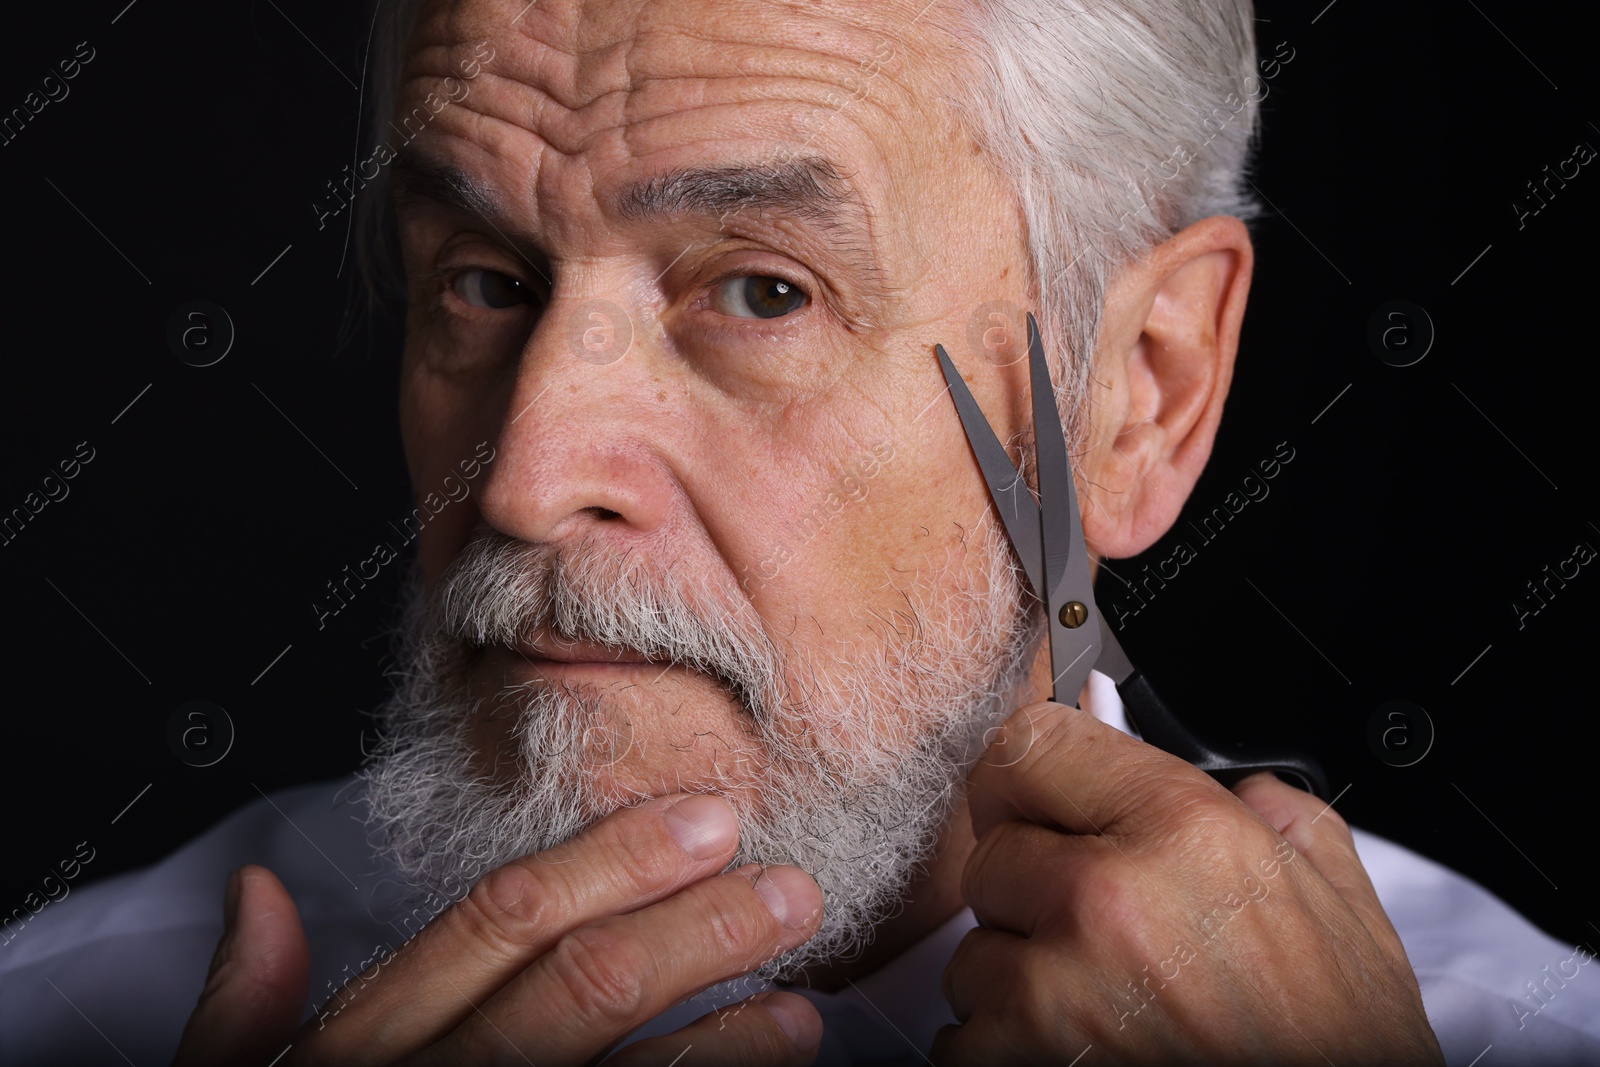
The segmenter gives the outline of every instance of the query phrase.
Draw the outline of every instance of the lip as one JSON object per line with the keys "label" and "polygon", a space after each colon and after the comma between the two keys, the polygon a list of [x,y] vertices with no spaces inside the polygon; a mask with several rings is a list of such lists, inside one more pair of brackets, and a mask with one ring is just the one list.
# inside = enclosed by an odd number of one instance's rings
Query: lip
{"label": "lip", "polygon": [[512,648],[531,662],[570,666],[664,666],[670,661],[653,660],[633,650],[583,641],[570,641],[552,638],[548,633],[540,631],[517,642]]}

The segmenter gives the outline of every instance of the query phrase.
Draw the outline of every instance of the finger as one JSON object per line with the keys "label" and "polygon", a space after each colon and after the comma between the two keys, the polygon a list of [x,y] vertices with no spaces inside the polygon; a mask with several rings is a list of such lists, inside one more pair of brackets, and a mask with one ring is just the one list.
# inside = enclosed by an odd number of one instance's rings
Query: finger
{"label": "finger", "polygon": [[1024,939],[1017,935],[980,926],[970,930],[965,934],[948,961],[941,980],[941,994],[950,1006],[957,1021],[963,1024],[969,1021],[982,999],[992,994],[1006,995],[999,977],[1014,947],[1022,944]]}
{"label": "finger", "polygon": [[815,882],[796,867],[750,865],[698,883],[648,908],[591,922],[568,933],[547,953],[487,1002],[437,1048],[443,1063],[468,1063],[506,1054],[508,1044],[533,1063],[585,1062],[682,999],[716,983],[748,973],[765,962],[812,937],[820,923],[822,896]]}
{"label": "finger", "polygon": [[996,824],[1009,819],[1020,819],[1081,834],[1138,834],[1187,816],[1193,803],[1228,799],[1228,791],[1195,767],[1095,719],[1085,711],[1043,701],[1017,710],[1003,725],[989,748],[1004,745],[1005,761],[981,759],[969,777],[969,803],[975,836],[980,838]]}
{"label": "finger", "polygon": [[[1032,950],[1028,939],[979,927],[969,931],[952,956],[944,975],[943,992],[959,1025],[942,1027],[936,1034],[930,1057],[933,1064],[978,1064],[1067,1063],[1088,1038],[1082,1023],[1095,1021],[1102,1004],[1112,1007],[1104,975],[1090,975],[1074,961],[1051,961]],[[1115,1029],[1114,1007],[1099,1021],[1104,1029]],[[1047,1058],[1040,1057],[1042,1048],[1054,1050]],[[1126,1062],[1165,1062],[1140,1058]]]}
{"label": "finger", "polygon": [[969,931],[950,958],[941,989],[959,1025],[939,1029],[930,1055],[934,1063],[1077,1063],[1087,1048],[1098,1046],[1117,1063],[1162,1064],[1218,1062],[1190,1044],[1183,1030],[1196,1014],[1249,1033],[1250,1013],[1264,1007],[1258,1004],[1241,1011],[1237,1005],[1205,996],[1182,1005],[1176,993],[1163,993],[1169,983],[1150,966],[1137,967],[1129,961],[1040,951],[1037,941],[980,927]]}
{"label": "finger", "polygon": [[293,901],[275,875],[264,867],[249,865],[231,874],[224,900],[225,933],[220,940],[196,1008],[187,1022],[174,1063],[176,1067],[267,1062],[288,1044],[296,1028],[307,993],[309,959],[308,948]]}
{"label": "finger", "polygon": [[1370,933],[1398,959],[1406,959],[1402,943],[1379,901],[1367,871],[1359,858],[1349,826],[1331,805],[1285,783],[1268,772],[1244,778],[1234,786],[1233,792],[1302,855],[1352,909]]}
{"label": "finger", "polygon": [[632,1067],[672,1063],[681,1067],[700,1065],[802,1067],[815,1061],[823,1033],[823,1022],[814,1005],[798,994],[775,991],[756,995],[726,1009],[715,1011],[671,1034],[636,1042],[604,1061],[606,1067]]}
{"label": "finger", "polygon": [[1028,822],[1006,821],[987,832],[969,855],[961,877],[961,896],[984,926],[1024,936],[1074,934],[1082,911],[1069,903],[1069,898],[1081,897],[1085,891],[1079,880],[1097,860],[1128,860],[1125,852],[1118,857],[1119,846],[1107,838],[1066,834]]}
{"label": "finger", "polygon": [[407,943],[384,966],[381,978],[365,985],[317,1035],[320,1053],[337,1062],[380,1062],[393,1055],[433,1043],[449,1033],[511,979],[550,950],[568,932],[600,918],[652,904],[723,868],[737,846],[737,819],[729,803],[717,796],[676,794],[618,811],[566,843],[490,871],[459,901]]}

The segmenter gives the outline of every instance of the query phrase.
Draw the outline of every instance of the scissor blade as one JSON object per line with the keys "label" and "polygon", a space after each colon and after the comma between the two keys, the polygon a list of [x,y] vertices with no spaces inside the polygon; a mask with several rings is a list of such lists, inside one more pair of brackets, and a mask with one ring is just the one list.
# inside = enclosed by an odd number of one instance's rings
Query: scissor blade
{"label": "scissor blade", "polygon": [[1011,461],[942,345],[936,345],[936,353],[966,435],[986,482],[993,502],[1032,586],[1041,601],[1047,601],[1049,594],[1042,565],[1040,512],[1021,475]]}
{"label": "scissor blade", "polygon": [[1095,669],[1106,675],[1116,684],[1120,686],[1134,673],[1134,667],[1110,629],[1102,613],[1097,621],[1100,629],[1101,647]]}
{"label": "scissor blade", "polygon": [[1047,596],[1056,592],[1066,571],[1068,561],[1083,553],[1083,540],[1062,425],[1036,320],[1028,313],[1029,353],[1036,461],[1040,501]]}
{"label": "scissor blade", "polygon": [[[1090,670],[1095,667],[1102,649],[1100,620],[1093,596],[1086,546],[1066,449],[1065,432],[1060,419],[1037,322],[1029,312],[1029,355],[1043,563],[1050,639],[1054,701],[1075,707]],[[1061,609],[1074,602],[1082,604],[1085,610],[1078,626],[1070,626]]]}

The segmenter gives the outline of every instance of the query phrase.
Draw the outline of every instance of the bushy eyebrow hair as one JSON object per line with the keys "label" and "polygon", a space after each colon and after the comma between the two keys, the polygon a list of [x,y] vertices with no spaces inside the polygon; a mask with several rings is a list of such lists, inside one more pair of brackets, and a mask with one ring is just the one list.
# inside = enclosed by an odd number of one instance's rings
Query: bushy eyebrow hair
{"label": "bushy eyebrow hair", "polygon": [[818,155],[767,164],[728,164],[676,169],[640,182],[623,191],[615,200],[616,211],[626,219],[642,219],[688,215],[725,216],[750,211],[773,211],[820,225],[836,236],[860,242],[869,240],[868,211],[858,194],[828,159]]}
{"label": "bushy eyebrow hair", "polygon": [[393,189],[396,202],[401,205],[423,201],[430,202],[457,209],[465,213],[477,213],[491,219],[501,213],[498,199],[484,186],[456,167],[430,160],[412,151],[404,149],[397,153],[392,166]]}
{"label": "bushy eyebrow hair", "polygon": [[[871,212],[856,190],[828,159],[815,155],[767,164],[725,164],[677,169],[642,180],[620,191],[611,201],[619,217],[633,221],[697,216],[717,220],[719,228],[726,227],[729,218],[749,212],[754,219],[767,212],[816,225],[828,236],[827,249],[859,277],[868,290],[881,299],[880,268],[872,242]],[[431,160],[413,151],[400,151],[393,164],[394,195],[398,204],[428,201],[493,220],[506,220],[500,200],[491,190],[458,168]]]}
{"label": "bushy eyebrow hair", "polygon": [[[737,164],[681,168],[637,182],[621,191],[612,201],[620,217],[634,221],[694,215],[724,218],[746,212],[773,211],[819,225],[835,236],[860,242],[870,240],[869,213],[861,198],[829,161],[818,155],[776,164]],[[500,214],[498,199],[487,188],[456,167],[430,160],[414,152],[401,151],[393,164],[395,195],[400,202],[423,200],[492,217]]]}
{"label": "bushy eyebrow hair", "polygon": [[856,276],[866,295],[878,303],[889,299],[873,240],[870,211],[860,194],[828,159],[818,154],[764,164],[726,164],[681,168],[643,180],[622,191],[613,202],[619,216],[632,220],[694,216],[716,219],[720,230],[727,230],[729,218],[749,213],[756,220],[766,213],[815,225],[827,238],[826,250]]}

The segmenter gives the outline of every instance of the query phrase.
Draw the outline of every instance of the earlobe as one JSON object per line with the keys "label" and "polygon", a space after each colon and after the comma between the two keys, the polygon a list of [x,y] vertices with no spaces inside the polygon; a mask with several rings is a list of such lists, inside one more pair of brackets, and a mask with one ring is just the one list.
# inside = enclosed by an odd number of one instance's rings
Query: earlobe
{"label": "earlobe", "polygon": [[1119,273],[1108,288],[1091,410],[1094,439],[1080,464],[1080,491],[1090,496],[1083,509],[1085,536],[1095,554],[1113,559],[1134,555],[1151,546],[1173,525],[1208,460],[1231,380],[1254,254],[1243,222],[1231,217],[1214,217],[1192,224]]}

